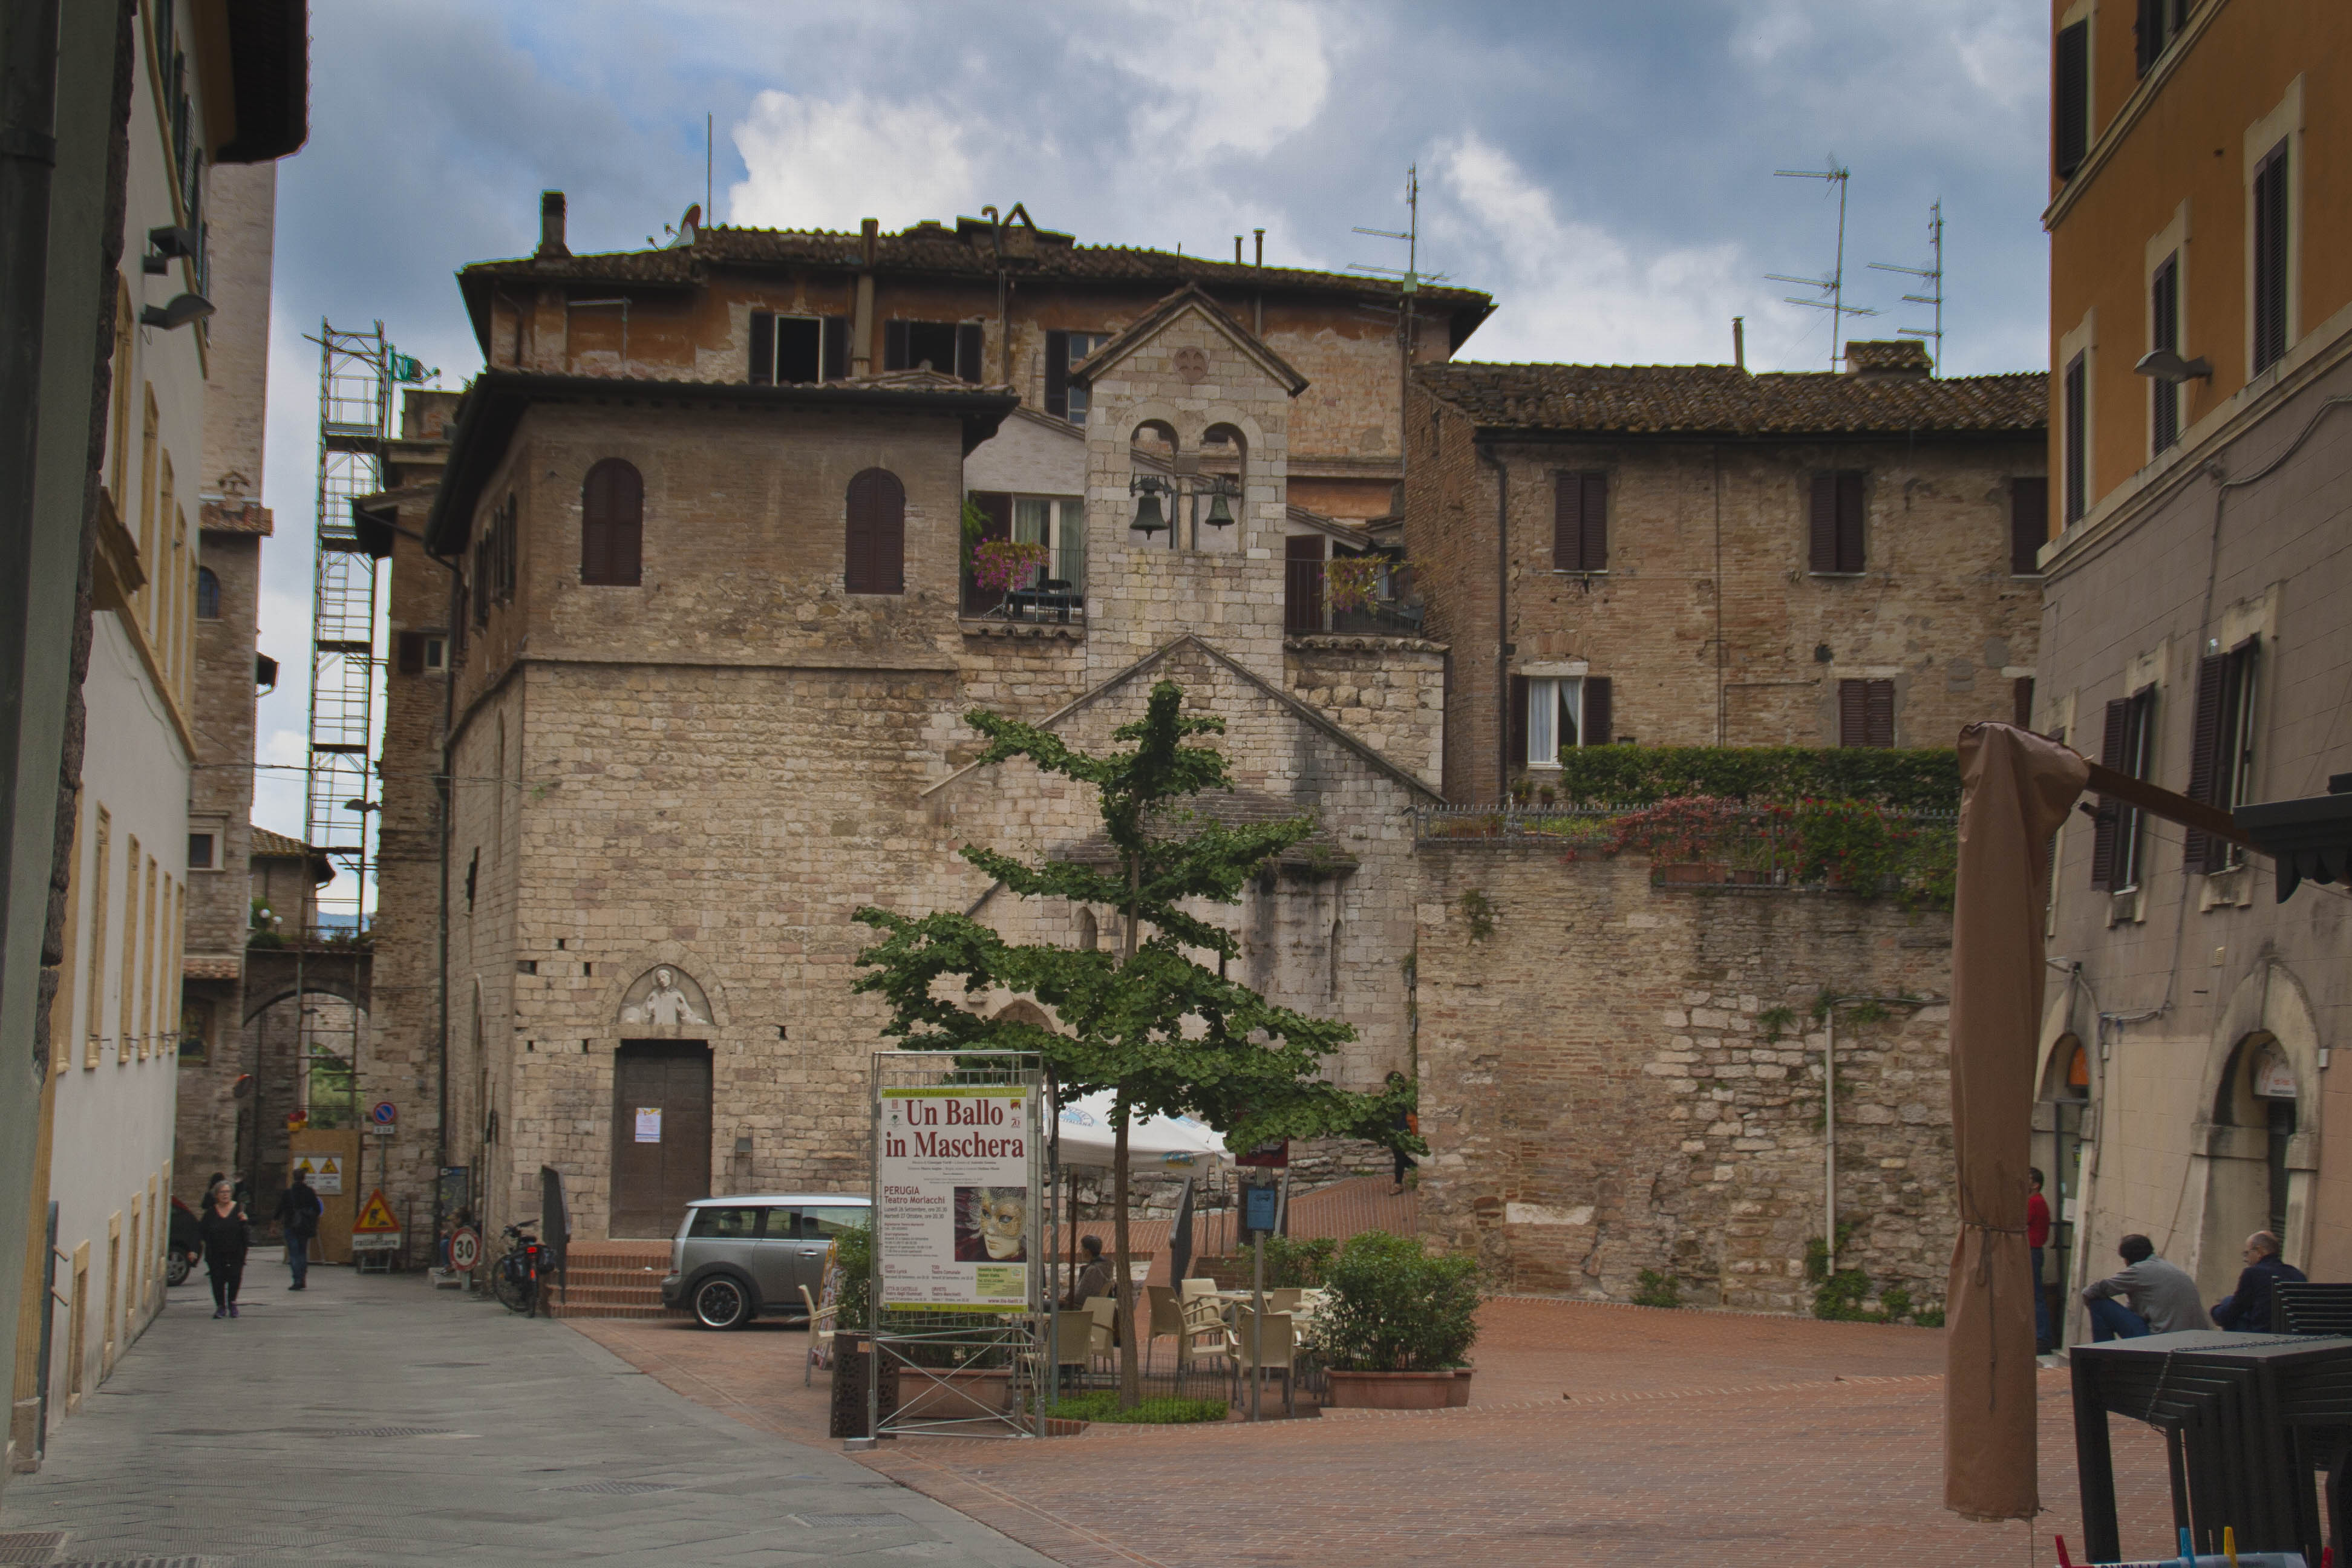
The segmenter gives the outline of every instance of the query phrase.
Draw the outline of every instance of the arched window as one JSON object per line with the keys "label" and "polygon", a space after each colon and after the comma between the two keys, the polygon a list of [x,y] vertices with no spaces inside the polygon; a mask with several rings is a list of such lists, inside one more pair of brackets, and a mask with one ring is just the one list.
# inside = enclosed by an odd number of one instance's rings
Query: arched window
{"label": "arched window", "polygon": [[1097,921],[1092,910],[1082,906],[1078,910],[1077,928],[1077,946],[1080,951],[1094,951],[1097,948],[1099,940]]}
{"label": "arched window", "polygon": [[625,459],[606,458],[592,467],[583,484],[581,580],[584,584],[638,585],[641,582],[643,520],[643,480],[637,469]]}
{"label": "arched window", "polygon": [[845,592],[865,595],[893,595],[904,593],[905,494],[902,483],[893,473],[878,468],[866,469],[854,478],[847,489],[845,566]]}
{"label": "arched window", "polygon": [[211,569],[199,566],[196,580],[195,613],[198,619],[217,620],[220,615],[220,584],[215,574]]}

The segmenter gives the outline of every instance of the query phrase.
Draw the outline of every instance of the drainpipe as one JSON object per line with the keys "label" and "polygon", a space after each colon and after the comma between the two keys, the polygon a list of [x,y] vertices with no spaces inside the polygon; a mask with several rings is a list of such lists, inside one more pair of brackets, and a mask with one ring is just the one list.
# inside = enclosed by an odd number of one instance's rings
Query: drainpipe
{"label": "drainpipe", "polygon": [[1500,721],[1496,744],[1497,786],[1495,800],[1499,803],[1508,799],[1511,759],[1509,753],[1511,723],[1508,666],[1512,655],[1508,614],[1508,573],[1507,469],[1488,444],[1480,442],[1476,447],[1479,459],[1494,468],[1497,489],[1496,530],[1496,631],[1495,673],[1497,683],[1497,710]]}
{"label": "drainpipe", "polygon": [[[438,868],[437,935],[436,1161],[433,1188],[434,1239],[426,1253],[431,1259],[440,1238],[444,1216],[442,1172],[447,1167],[449,1156],[449,939],[450,862],[454,805],[453,725],[457,660],[445,653],[443,676],[445,690],[441,776],[436,780],[438,823]],[[449,573],[447,647],[454,649],[458,631],[457,616],[465,612],[459,599],[459,567],[455,561],[435,554],[427,548],[426,555]],[[469,1181],[468,1203],[475,1197]]]}
{"label": "drainpipe", "polygon": [[[9,910],[0,931],[44,916],[9,907],[24,706],[23,694],[36,531],[34,514],[51,184],[56,155],[54,127],[58,27],[58,0],[11,0],[0,19],[0,910]],[[8,980],[0,946],[0,987]]]}
{"label": "drainpipe", "polygon": [[854,377],[870,374],[873,367],[872,342],[874,300],[874,269],[877,250],[879,220],[870,217],[862,220],[861,232],[862,255],[861,268],[856,279],[851,341],[851,372]]}

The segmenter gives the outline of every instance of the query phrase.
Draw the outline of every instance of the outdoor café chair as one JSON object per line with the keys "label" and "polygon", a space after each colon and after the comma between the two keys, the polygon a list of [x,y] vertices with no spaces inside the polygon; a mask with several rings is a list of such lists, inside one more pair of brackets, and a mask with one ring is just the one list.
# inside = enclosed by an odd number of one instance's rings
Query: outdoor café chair
{"label": "outdoor caf\u00e9 chair", "polygon": [[1186,1278],[1180,1282],[1180,1293],[1181,1300],[1188,1302],[1200,1298],[1213,1296],[1217,1293],[1219,1288],[1214,1279],[1202,1278]]}
{"label": "outdoor caf\u00e9 chair", "polygon": [[1300,1305],[1305,1291],[1298,1289],[1267,1289],[1265,1296],[1267,1310],[1272,1313],[1293,1313]]}
{"label": "outdoor caf\u00e9 chair", "polygon": [[809,1340],[804,1372],[804,1387],[811,1384],[814,1367],[822,1357],[829,1359],[835,1332],[835,1321],[838,1311],[838,1302],[828,1304],[820,1310],[806,1285],[798,1288],[807,1310]]}
{"label": "outdoor caf\u00e9 chair", "polygon": [[1085,1299],[1084,1309],[1092,1317],[1097,1331],[1093,1353],[1099,1355],[1108,1355],[1117,1344],[1118,1302],[1116,1297],[1102,1296]]}
{"label": "outdoor caf\u00e9 chair", "polygon": [[1064,1310],[1055,1312],[1055,1370],[1058,1374],[1074,1366],[1083,1374],[1100,1350],[1097,1342],[1105,1334],[1090,1311]]}
{"label": "outdoor caf\u00e9 chair", "polygon": [[1282,1380],[1285,1414],[1294,1414],[1294,1366],[1295,1344],[1292,1321],[1288,1314],[1266,1313],[1264,1327],[1263,1364],[1259,1364],[1255,1314],[1245,1309],[1236,1309],[1227,1337],[1227,1351],[1234,1367],[1234,1405],[1241,1405],[1241,1379],[1244,1374],[1255,1379],[1277,1374]]}
{"label": "outdoor caf\u00e9 chair", "polygon": [[1181,1300],[1171,1287],[1149,1287],[1150,1310],[1149,1344],[1161,1337],[1173,1336],[1177,1342],[1177,1365],[1180,1371],[1189,1366],[1202,1349],[1197,1342],[1202,1335],[1216,1335],[1221,1348],[1223,1322],[1213,1300],[1206,1299]]}

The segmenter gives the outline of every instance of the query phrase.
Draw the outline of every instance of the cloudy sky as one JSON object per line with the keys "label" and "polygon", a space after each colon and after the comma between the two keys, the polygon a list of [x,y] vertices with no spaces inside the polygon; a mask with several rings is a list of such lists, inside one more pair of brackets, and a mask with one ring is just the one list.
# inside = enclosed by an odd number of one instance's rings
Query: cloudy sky
{"label": "cloudy sky", "polygon": [[[1835,255],[1837,201],[1824,182],[1774,178],[1774,169],[1848,166],[1847,300],[1885,310],[1848,337],[1929,324],[1918,281],[1864,263],[1927,264],[1928,205],[1940,197],[1946,220],[1946,371],[1956,374],[2045,366],[2046,16],[2044,0],[572,0],[559,5],[457,0],[320,0],[313,5],[311,140],[280,168],[267,499],[278,521],[267,557],[262,647],[285,661],[286,683],[262,704],[262,763],[302,761],[318,359],[303,333],[383,320],[394,341],[459,385],[480,363],[451,274],[468,260],[524,255],[535,242],[539,191],[566,190],[573,250],[639,247],[705,194],[705,115],[714,128],[717,217],[754,226],[853,228],[868,215],[890,227],[1024,202],[1039,223],[1097,242],[1230,255],[1234,235],[1265,227],[1268,262],[1297,267],[1402,266],[1402,246],[1350,228],[1403,228],[1405,168],[1421,169],[1423,267],[1495,295],[1499,311],[1465,346],[1465,358],[1631,363],[1728,361],[1731,316],[1745,315],[1751,368],[1825,369],[1832,347],[1828,312],[1788,304],[1768,273],[1825,277]],[[299,779],[264,772],[256,818],[289,834],[301,831]]]}

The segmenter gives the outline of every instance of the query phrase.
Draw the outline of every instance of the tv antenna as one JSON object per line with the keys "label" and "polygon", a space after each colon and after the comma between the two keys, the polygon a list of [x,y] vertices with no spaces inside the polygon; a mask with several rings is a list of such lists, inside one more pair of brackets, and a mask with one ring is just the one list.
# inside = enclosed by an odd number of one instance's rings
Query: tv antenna
{"label": "tv antenna", "polygon": [[[1409,165],[1405,195],[1409,224],[1404,231],[1391,231],[1355,225],[1352,233],[1404,242],[1408,247],[1406,268],[1401,269],[1363,263],[1349,263],[1350,269],[1398,279],[1397,338],[1400,354],[1400,425],[1408,401],[1402,395],[1403,381],[1409,376],[1417,328],[1416,295],[1421,283],[1444,281],[1450,275],[1441,272],[1423,274],[1418,268],[1418,164]],[[1409,445],[1401,427],[1399,452],[1403,452]]]}
{"label": "tv antenna", "polygon": [[1927,340],[1931,342],[1934,366],[1940,369],[1942,329],[1941,311],[1944,301],[1943,223],[1939,198],[1932,203],[1928,227],[1933,257],[1930,266],[1923,268],[1880,263],[1868,264],[1872,268],[1909,275],[1922,279],[1928,291],[1924,294],[1906,294],[1901,297],[1906,302],[1930,305],[1934,311],[1934,324],[1931,329],[1898,328],[1898,333]]}
{"label": "tv antenna", "polygon": [[1846,209],[1846,190],[1851,170],[1836,163],[1832,156],[1828,170],[1817,171],[1775,169],[1775,177],[1818,178],[1832,184],[1838,196],[1839,211],[1835,260],[1832,273],[1825,279],[1766,274],[1767,279],[1815,288],[1829,297],[1825,299],[1784,298],[1788,302],[1808,308],[1831,310],[1832,323],[1830,349],[1830,370],[1835,372],[1843,351],[1842,327],[1843,318],[1874,316],[1882,313],[1874,309],[1843,306],[1843,252]]}

